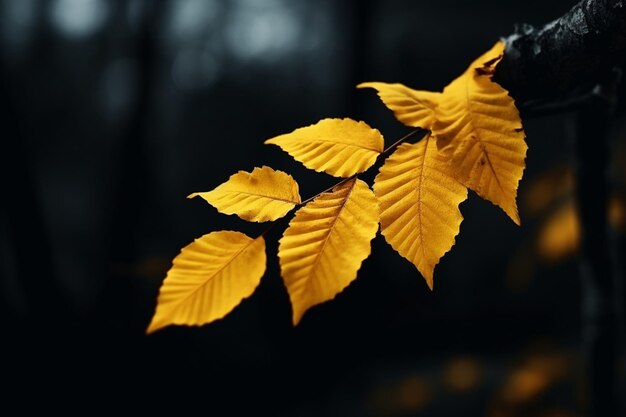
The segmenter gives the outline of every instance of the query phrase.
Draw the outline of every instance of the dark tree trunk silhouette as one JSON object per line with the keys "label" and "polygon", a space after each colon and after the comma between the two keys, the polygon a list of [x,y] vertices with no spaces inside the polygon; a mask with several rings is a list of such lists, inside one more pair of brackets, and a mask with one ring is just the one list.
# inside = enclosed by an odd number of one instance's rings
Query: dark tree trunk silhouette
{"label": "dark tree trunk silhouette", "polygon": [[[0,243],[0,262],[4,274],[0,287],[7,299],[12,297],[12,302],[19,304],[0,309],[3,315],[3,323],[21,333],[26,334],[30,331],[15,325],[18,317],[28,322],[54,322],[64,317],[66,301],[58,286],[56,270],[51,253],[52,244],[46,222],[41,195],[36,182],[37,175],[35,161],[28,143],[26,129],[28,125],[28,118],[22,110],[25,106],[22,98],[19,93],[19,86],[11,83],[7,62],[0,62],[0,122],[4,129],[3,136],[2,160],[0,164],[0,177],[4,196],[0,211],[1,232],[5,235]],[[36,68],[44,61],[49,51],[49,36],[48,28],[42,24],[42,6],[36,8],[37,28],[33,35],[33,50],[25,64],[26,69]]]}
{"label": "dark tree trunk silhouette", "polygon": [[[116,220],[111,231],[111,256],[114,263],[129,264],[138,256],[135,252],[137,227],[143,206],[142,202],[148,193],[150,172],[146,157],[149,146],[149,142],[146,131],[154,97],[155,79],[158,64],[158,28],[162,23],[164,12],[164,4],[156,2],[146,5],[133,46],[138,66],[138,84],[136,100],[128,118],[129,122],[122,146],[120,170],[117,179],[116,198],[112,205],[113,216]],[[117,3],[120,13],[126,12],[124,3]]]}
{"label": "dark tree trunk silhouette", "polygon": [[616,88],[626,56],[626,4],[621,0],[583,0],[564,15],[540,28],[522,24],[506,39],[507,45],[505,53],[493,79],[509,90],[525,117],[572,110],[576,111],[576,164],[577,200],[581,222],[582,248],[580,258],[582,306],[582,343],[588,415],[592,417],[616,417],[624,414],[618,391],[617,370],[622,338],[620,277],[615,266],[615,251],[610,238],[607,220],[607,206],[609,191],[608,167],[612,112],[617,95]]}
{"label": "dark tree trunk silhouette", "polygon": [[[618,394],[615,382],[617,378],[617,362],[619,355],[619,324],[616,274],[607,218],[607,210],[609,191],[607,176],[611,119],[611,103],[601,97],[589,100],[588,104],[581,107],[576,116],[577,202],[581,220],[582,249],[580,263],[582,302],[582,345],[586,379],[586,389],[589,394],[589,410],[591,416],[617,416],[618,407],[617,402]],[[590,137],[595,137],[594,142],[586,139]]]}

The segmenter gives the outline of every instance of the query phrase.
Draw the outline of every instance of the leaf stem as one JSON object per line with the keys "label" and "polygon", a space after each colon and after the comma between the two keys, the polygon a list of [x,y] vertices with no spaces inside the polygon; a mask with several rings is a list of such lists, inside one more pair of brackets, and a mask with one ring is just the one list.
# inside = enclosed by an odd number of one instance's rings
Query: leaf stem
{"label": "leaf stem", "polygon": [[269,227],[264,230],[257,238],[261,237],[265,237],[265,235],[269,233],[279,222],[280,224],[280,220],[282,220],[282,217],[281,219],[277,219],[277,220],[272,222],[269,226]]}
{"label": "leaf stem", "polygon": [[302,206],[316,198],[322,194],[323,194],[330,191],[334,188],[356,177],[356,174],[346,178],[345,178],[324,190],[298,204],[298,206]]}
{"label": "leaf stem", "polygon": [[[386,148],[379,154],[378,158],[385,157],[390,153],[398,146],[405,141],[416,134],[420,132],[426,132],[426,135],[430,135],[430,131],[425,129],[417,128],[402,137]],[[305,200],[298,204],[297,206],[302,206],[313,200],[322,194],[330,191],[334,188],[356,177],[356,174],[346,178],[345,178],[324,190]]]}
{"label": "leaf stem", "polygon": [[[271,224],[256,238],[260,237],[264,237],[270,232],[278,225],[286,221],[289,217],[290,216],[286,215],[282,217],[271,222]],[[300,206],[301,203],[295,206]]]}
{"label": "leaf stem", "polygon": [[383,151],[379,156],[379,158],[384,158],[385,157],[390,153],[398,146],[411,137],[417,133],[422,132],[426,132],[426,135],[430,135],[430,130],[426,130],[421,128],[416,128],[418,129],[413,130],[396,141],[385,149]]}
{"label": "leaf stem", "polygon": [[[356,177],[356,174],[350,177],[345,178],[333,185],[296,205],[297,208],[304,205],[321,195],[332,190],[334,188]],[[285,220],[288,217],[282,217],[272,222],[258,237],[263,237],[271,231],[277,225]]]}

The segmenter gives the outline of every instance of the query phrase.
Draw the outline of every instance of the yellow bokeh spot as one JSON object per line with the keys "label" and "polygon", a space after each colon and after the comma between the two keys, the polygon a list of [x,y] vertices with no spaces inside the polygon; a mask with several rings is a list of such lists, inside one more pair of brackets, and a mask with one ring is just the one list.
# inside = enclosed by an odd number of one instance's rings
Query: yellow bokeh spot
{"label": "yellow bokeh spot", "polygon": [[482,374],[481,367],[478,361],[472,358],[456,358],[448,363],[444,370],[444,382],[448,388],[454,391],[465,392],[477,388],[482,379]]}

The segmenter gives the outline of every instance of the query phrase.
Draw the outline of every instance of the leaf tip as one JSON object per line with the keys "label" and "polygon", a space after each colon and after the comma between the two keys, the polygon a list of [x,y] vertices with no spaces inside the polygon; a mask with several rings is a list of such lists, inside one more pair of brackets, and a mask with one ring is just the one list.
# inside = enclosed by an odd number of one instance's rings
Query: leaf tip
{"label": "leaf tip", "polygon": [[509,209],[504,211],[506,212],[506,213],[509,217],[517,226],[521,226],[521,220],[518,209],[516,204],[512,204],[514,205]]}
{"label": "leaf tip", "polygon": [[300,323],[303,316],[306,310],[302,311],[296,310],[294,308],[292,318],[292,325],[295,327]]}
{"label": "leaf tip", "polygon": [[434,267],[432,270],[426,271],[422,275],[428,287],[431,291],[433,291],[434,285],[433,272],[434,274]]}
{"label": "leaf tip", "polygon": [[190,199],[191,199],[197,196],[200,196],[201,193],[197,192],[195,192],[190,194],[185,198]]}
{"label": "leaf tip", "polygon": [[145,332],[146,335],[151,335],[158,330],[166,326],[165,325],[165,324],[156,320],[156,317],[153,317],[146,329]]}

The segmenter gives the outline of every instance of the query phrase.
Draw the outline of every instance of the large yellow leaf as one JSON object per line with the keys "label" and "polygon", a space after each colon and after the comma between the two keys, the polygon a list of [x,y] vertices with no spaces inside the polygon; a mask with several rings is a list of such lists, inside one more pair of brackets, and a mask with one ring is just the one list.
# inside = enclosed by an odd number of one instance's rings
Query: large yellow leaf
{"label": "large yellow leaf", "polygon": [[301,201],[299,193],[298,185],[294,179],[286,173],[281,171],[276,171],[264,165],[262,168],[255,168],[251,173],[240,171],[230,177],[228,181],[211,191],[191,194],[188,198],[200,196],[219,211],[226,214],[236,214],[244,220],[257,222],[272,221],[284,216]]}
{"label": "large yellow leaf", "polygon": [[399,121],[408,126],[430,129],[435,121],[435,110],[441,93],[435,92],[414,90],[398,83],[368,82],[358,84],[357,88],[372,88],[376,90],[378,95],[385,105],[391,110]]}
{"label": "large yellow leaf", "polygon": [[433,271],[442,256],[453,246],[463,218],[459,210],[459,204],[467,198],[467,189],[452,176],[448,162],[438,150],[434,140],[429,135],[416,144],[402,144],[385,162],[375,180],[374,191],[380,206],[381,232],[389,244],[404,257],[414,264],[425,279],[429,287],[433,288]]}
{"label": "large yellow leaf", "polygon": [[297,324],[306,310],[315,305],[333,298],[355,279],[361,264],[370,254],[370,241],[375,237],[378,227],[378,208],[375,196],[366,183],[358,179],[354,178],[335,186],[331,192],[324,193],[297,211],[280,241],[278,255],[280,259],[281,273],[289,294],[293,309],[293,323]]}
{"label": "large yellow leaf", "polygon": [[516,203],[517,188],[525,167],[526,145],[520,117],[513,100],[505,89],[491,80],[491,75],[503,52],[504,44],[499,42],[488,52],[475,61],[464,74],[448,85],[444,90],[436,110],[436,120],[433,131],[439,146],[450,158],[459,181],[486,199],[501,207],[516,224],[521,224]]}
{"label": "large yellow leaf", "polygon": [[320,172],[325,172],[331,175],[341,177],[348,177],[366,170],[374,164],[379,154],[383,151],[384,143],[383,137],[378,130],[370,127],[364,122],[359,122],[346,118],[344,119],[324,119],[313,125],[297,129],[290,133],[269,139],[264,143],[277,145],[308,168]]}
{"label": "large yellow leaf", "polygon": [[266,264],[265,243],[263,237],[253,239],[241,233],[232,231],[220,231],[210,233],[199,238],[184,248],[173,261],[173,266],[168,272],[160,290],[155,314],[147,330],[150,333],[171,324],[184,325],[201,325],[222,318],[233,309],[245,298],[251,295],[259,283],[265,271]]}

